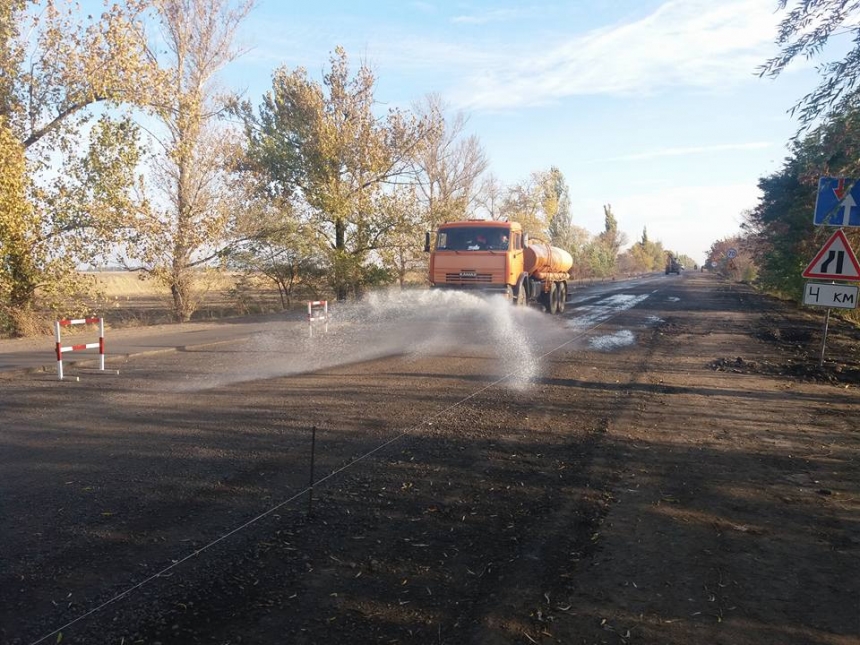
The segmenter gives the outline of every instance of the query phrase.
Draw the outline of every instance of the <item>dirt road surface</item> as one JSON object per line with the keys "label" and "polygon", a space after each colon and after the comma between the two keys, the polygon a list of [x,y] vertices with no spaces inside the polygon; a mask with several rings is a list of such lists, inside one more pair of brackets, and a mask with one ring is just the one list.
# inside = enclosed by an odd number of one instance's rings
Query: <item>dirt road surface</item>
{"label": "dirt road surface", "polygon": [[[399,297],[380,297],[337,311],[327,331],[308,338],[307,324],[286,321],[227,345],[108,361],[120,375],[76,367],[61,384],[50,374],[29,374],[0,382],[0,643],[11,645],[43,643],[389,643],[754,644],[843,645],[860,643],[860,432],[857,419],[860,378],[860,334],[844,323],[833,323],[823,370],[817,368],[823,312],[801,311],[705,274],[654,277],[575,294],[564,315],[555,317],[469,296],[415,292]],[[313,498],[308,489],[314,431]]]}

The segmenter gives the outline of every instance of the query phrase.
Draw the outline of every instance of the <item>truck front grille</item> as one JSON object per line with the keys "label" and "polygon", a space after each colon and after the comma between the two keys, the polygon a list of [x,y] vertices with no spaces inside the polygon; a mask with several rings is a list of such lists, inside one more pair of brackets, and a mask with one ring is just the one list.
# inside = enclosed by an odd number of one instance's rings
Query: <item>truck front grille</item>
{"label": "truck front grille", "polygon": [[478,283],[492,283],[492,275],[488,273],[477,273],[474,275],[463,275],[459,273],[445,273],[445,282],[448,283],[473,284]]}

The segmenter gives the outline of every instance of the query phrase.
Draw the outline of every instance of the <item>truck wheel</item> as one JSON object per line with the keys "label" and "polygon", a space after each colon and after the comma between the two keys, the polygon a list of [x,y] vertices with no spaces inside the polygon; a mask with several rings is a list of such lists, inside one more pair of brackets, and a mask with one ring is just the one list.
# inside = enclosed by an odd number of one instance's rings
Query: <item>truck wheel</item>
{"label": "truck wheel", "polygon": [[560,315],[565,311],[567,295],[567,288],[565,282],[560,282],[558,285],[558,300],[557,311]]}
{"label": "truck wheel", "polygon": [[540,306],[542,311],[549,312],[550,308],[549,293],[542,293],[537,296],[536,301]]}
{"label": "truck wheel", "polygon": [[553,282],[550,286],[550,290],[547,295],[549,304],[548,311],[550,314],[554,314],[558,313],[558,291],[557,284]]}

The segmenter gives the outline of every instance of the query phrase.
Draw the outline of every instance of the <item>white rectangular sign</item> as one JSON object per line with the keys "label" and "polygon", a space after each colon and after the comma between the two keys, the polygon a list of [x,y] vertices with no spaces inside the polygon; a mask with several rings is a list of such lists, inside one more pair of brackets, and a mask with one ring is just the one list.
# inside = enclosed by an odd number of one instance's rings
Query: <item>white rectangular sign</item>
{"label": "white rectangular sign", "polygon": [[804,293],[803,304],[807,305],[836,308],[854,309],[857,305],[858,301],[858,286],[830,284],[807,282],[804,289]]}

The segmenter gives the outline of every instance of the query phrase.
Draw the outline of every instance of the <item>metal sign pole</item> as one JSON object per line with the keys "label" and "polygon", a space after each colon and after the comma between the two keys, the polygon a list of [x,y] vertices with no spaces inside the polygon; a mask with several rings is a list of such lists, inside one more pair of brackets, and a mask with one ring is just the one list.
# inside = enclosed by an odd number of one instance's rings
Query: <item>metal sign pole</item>
{"label": "metal sign pole", "polygon": [[829,321],[831,309],[827,307],[824,325],[823,336],[821,349],[818,366],[820,370],[823,366],[825,350],[826,342],[828,331]]}

